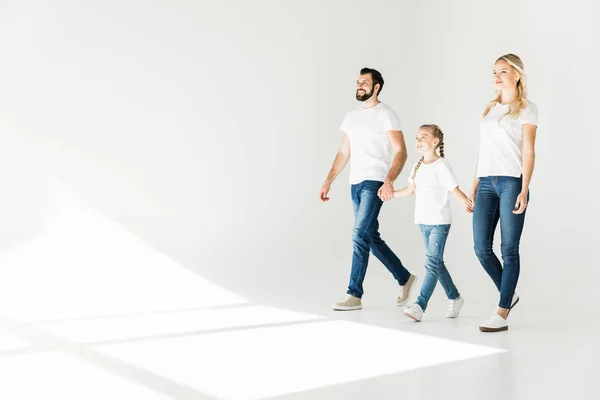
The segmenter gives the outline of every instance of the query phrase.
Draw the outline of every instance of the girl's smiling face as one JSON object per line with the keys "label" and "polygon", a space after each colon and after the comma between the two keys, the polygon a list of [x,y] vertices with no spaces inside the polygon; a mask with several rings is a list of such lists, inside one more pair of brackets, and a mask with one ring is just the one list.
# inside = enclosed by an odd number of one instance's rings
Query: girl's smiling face
{"label": "girl's smiling face", "polygon": [[420,128],[416,136],[416,150],[420,153],[424,154],[429,153],[435,151],[439,143],[439,139],[433,137],[429,130],[424,128]]}

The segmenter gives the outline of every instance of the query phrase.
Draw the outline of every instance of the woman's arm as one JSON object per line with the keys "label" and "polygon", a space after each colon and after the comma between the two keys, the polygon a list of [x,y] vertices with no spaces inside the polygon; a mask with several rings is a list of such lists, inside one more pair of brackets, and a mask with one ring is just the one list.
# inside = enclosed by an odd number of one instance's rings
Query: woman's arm
{"label": "woman's arm", "polygon": [[478,159],[477,161],[475,171],[475,176],[473,180],[472,186],[470,191],[468,197],[472,202],[474,205],[475,197],[478,187],[479,183],[479,179],[477,177]]}
{"label": "woman's arm", "polygon": [[527,197],[535,163],[535,142],[537,126],[532,124],[523,124],[523,170],[522,189],[515,204],[515,209],[513,212],[516,214],[522,214],[527,206]]}
{"label": "woman's arm", "polygon": [[534,168],[535,160],[535,142],[537,126],[529,124],[525,124],[523,127],[523,175],[522,192],[526,193],[528,192]]}

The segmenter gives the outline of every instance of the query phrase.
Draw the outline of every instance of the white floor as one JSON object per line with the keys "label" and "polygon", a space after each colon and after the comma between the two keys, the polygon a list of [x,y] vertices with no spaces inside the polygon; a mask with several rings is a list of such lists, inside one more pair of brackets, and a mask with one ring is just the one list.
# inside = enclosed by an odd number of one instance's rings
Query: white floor
{"label": "white floor", "polygon": [[6,316],[7,306],[0,318],[0,374],[3,378],[0,387],[0,398],[13,399],[55,398],[76,399],[388,399],[406,396],[421,399],[455,398],[466,399],[513,399],[554,398],[595,399],[600,392],[593,380],[600,372],[597,365],[599,329],[571,318],[554,321],[551,315],[528,309],[524,299],[520,309],[515,308],[508,333],[482,334],[475,329],[482,318],[466,308],[458,320],[446,320],[441,313],[432,313],[421,324],[408,321],[395,306],[373,307],[357,312],[335,314],[324,308],[321,316],[250,304],[175,310],[146,311],[118,316],[99,315],[49,320],[32,320]]}
{"label": "white floor", "polygon": [[[266,294],[256,302],[219,285],[165,256],[117,224],[106,219],[57,187],[55,206],[43,227],[33,237],[0,253],[0,399],[213,399],[236,400],[265,399],[489,399],[600,399],[597,384],[600,330],[593,321],[594,311],[557,296],[554,307],[540,307],[532,290],[520,293],[522,299],[511,315],[509,332],[482,335],[476,328],[492,309],[486,300],[468,297],[461,317],[455,320],[444,319],[445,300],[436,292],[423,323],[415,323],[402,316],[402,309],[393,305],[396,293],[383,291],[375,296],[365,296],[365,310],[336,314],[329,306],[341,293],[333,293],[334,281],[312,285],[311,279],[298,280],[296,292],[277,293],[276,282],[250,282]],[[314,291],[301,297],[304,287]]]}

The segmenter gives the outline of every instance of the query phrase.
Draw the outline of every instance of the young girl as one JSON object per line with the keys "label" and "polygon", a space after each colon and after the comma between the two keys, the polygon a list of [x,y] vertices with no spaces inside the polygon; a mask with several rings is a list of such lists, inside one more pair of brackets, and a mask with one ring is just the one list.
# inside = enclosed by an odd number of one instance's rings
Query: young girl
{"label": "young girl", "polygon": [[[422,285],[420,295],[415,303],[405,308],[404,314],[416,321],[421,321],[429,300],[434,290],[438,280],[445,291],[449,301],[446,317],[451,318],[458,317],[464,301],[453,282],[443,260],[444,248],[451,224],[451,211],[449,201],[450,192],[466,206],[467,211],[471,211],[472,203],[458,187],[457,181],[448,162],[444,159],[444,142],[443,133],[437,125],[422,125],[419,130],[416,137],[416,148],[423,156],[413,168],[412,174],[408,179],[410,186],[393,192],[395,197],[408,196],[416,193],[415,216],[415,223],[418,224],[425,242],[426,252],[426,275]],[[439,148],[440,156],[435,152]]]}
{"label": "young girl", "polygon": [[[496,96],[485,108],[480,125],[480,145],[476,176],[469,198],[474,202],[473,223],[475,254],[501,294],[495,312],[479,327],[482,332],[496,332],[508,329],[507,318],[511,309],[516,305],[519,299],[515,292],[520,270],[519,245],[529,198],[529,187],[533,172],[535,157],[534,147],[538,120],[538,111],[536,105],[527,100],[527,90],[523,62],[517,55],[507,54],[497,59],[493,71],[493,83],[496,89]],[[493,251],[493,236],[499,221],[501,228],[501,249],[503,265]]]}

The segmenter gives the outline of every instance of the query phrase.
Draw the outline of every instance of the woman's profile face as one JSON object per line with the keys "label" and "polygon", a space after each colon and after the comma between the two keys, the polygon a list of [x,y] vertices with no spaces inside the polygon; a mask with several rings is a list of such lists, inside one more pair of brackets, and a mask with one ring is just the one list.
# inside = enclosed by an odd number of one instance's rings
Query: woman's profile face
{"label": "woman's profile face", "polygon": [[514,69],[508,62],[504,60],[499,60],[495,65],[493,71],[493,83],[496,90],[502,90],[509,89],[515,87],[519,77]]}

